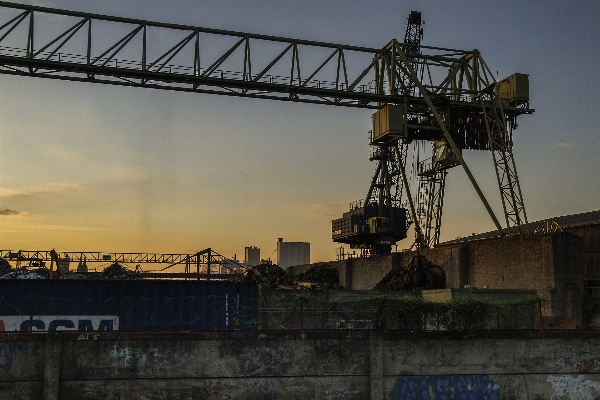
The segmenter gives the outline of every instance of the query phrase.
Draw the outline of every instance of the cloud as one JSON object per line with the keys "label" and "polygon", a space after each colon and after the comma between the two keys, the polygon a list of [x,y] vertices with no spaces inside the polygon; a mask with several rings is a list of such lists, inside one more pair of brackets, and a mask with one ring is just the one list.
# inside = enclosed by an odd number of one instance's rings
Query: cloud
{"label": "cloud", "polygon": [[53,224],[43,225],[38,224],[36,225],[30,225],[5,228],[6,227],[0,227],[0,232],[4,233],[15,232],[37,232],[41,231],[80,232],[107,232],[114,231],[114,229],[98,227],[83,226],[61,225],[51,225]]}
{"label": "cloud", "polygon": [[559,143],[555,143],[554,146],[559,147],[571,147],[575,145],[575,143],[573,142],[557,142]]}
{"label": "cloud", "polygon": [[15,209],[0,209],[0,216],[9,216],[22,215],[26,215],[30,214],[28,212],[20,211],[19,211]]}
{"label": "cloud", "polygon": [[321,218],[322,217],[337,218],[341,217],[344,212],[348,211],[351,203],[354,203],[351,201],[340,201],[342,202],[330,203],[322,203],[312,204],[308,212],[308,216],[311,217]]}
{"label": "cloud", "polygon": [[57,184],[52,183],[42,186],[33,186],[16,189],[0,188],[0,198],[27,198],[48,195],[61,194],[61,193],[78,191],[82,190],[82,186],[77,184]]}

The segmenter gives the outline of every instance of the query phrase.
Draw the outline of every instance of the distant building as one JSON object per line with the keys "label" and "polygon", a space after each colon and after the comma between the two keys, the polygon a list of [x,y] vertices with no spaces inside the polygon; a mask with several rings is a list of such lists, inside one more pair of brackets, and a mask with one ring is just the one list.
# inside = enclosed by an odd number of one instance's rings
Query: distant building
{"label": "distant building", "polygon": [[[239,260],[238,261],[235,254],[234,257],[230,259],[226,259],[223,268],[219,268],[219,273],[229,273],[233,271],[236,271],[241,268],[241,264]],[[211,271],[212,273],[212,269],[211,267]]]}
{"label": "distant building", "polygon": [[66,258],[59,259],[58,264],[58,268],[60,275],[65,275],[69,272],[70,264],[70,258],[68,257],[64,257]]}
{"label": "distant building", "polygon": [[282,238],[279,238],[277,245],[277,256],[278,264],[281,268],[285,269],[290,266],[301,265],[310,263],[310,243],[306,242],[284,242]]}
{"label": "distant building", "polygon": [[253,246],[249,246],[251,247],[245,247],[245,254],[244,265],[247,266],[254,266],[259,265],[260,261],[260,248]]}

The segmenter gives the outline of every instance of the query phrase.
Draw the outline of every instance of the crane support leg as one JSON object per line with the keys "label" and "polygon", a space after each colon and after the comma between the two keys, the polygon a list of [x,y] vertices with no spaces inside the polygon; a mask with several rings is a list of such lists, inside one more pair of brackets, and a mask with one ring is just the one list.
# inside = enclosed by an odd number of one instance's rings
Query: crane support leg
{"label": "crane support leg", "polygon": [[413,200],[409,185],[407,179],[405,168],[407,145],[403,144],[402,147],[402,153],[400,150],[398,144],[395,145],[394,148],[398,162],[402,180],[404,188],[405,188],[410,210],[411,217],[415,225],[416,241],[420,247],[424,247],[425,243],[422,230],[419,221],[417,217]]}
{"label": "crane support leg", "polygon": [[447,170],[442,170],[430,175],[419,178],[419,203],[418,207],[420,219],[420,224],[423,228],[424,242],[424,247],[431,248],[438,244],[440,235],[445,181]]}
{"label": "crane support leg", "polygon": [[[508,235],[514,233],[527,234],[527,219],[514,159],[512,151],[512,133],[508,130],[501,103],[499,98],[491,93],[487,101],[482,98],[483,113],[489,137],[490,149],[492,154],[506,222]],[[514,230],[511,232],[512,227],[517,227],[518,233]]]}

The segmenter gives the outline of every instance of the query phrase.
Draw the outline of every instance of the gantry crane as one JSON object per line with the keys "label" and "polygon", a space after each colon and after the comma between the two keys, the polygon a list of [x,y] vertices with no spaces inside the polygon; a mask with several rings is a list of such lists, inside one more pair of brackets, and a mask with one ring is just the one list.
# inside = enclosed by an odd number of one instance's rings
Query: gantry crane
{"label": "gantry crane", "polygon": [[[508,235],[521,232],[527,221],[512,151],[512,133],[519,115],[530,114],[527,75],[517,74],[497,83],[479,52],[423,46],[420,13],[411,12],[404,42],[393,40],[382,48],[370,48],[139,20],[10,3],[0,1],[0,73],[15,75],[116,85],[373,109],[372,158],[378,162],[377,171],[365,201],[355,205],[341,225],[331,224],[334,241],[353,244],[373,254],[388,253],[393,244],[406,236],[409,222],[415,225],[417,243],[424,247],[438,243],[445,174],[449,167],[461,165],[497,229],[502,232],[502,227],[466,164],[461,151],[468,149],[492,151]],[[413,163],[413,174],[419,176],[411,181],[406,169],[408,148],[420,143],[433,143],[433,158]],[[108,43],[95,39],[98,31],[127,32]],[[420,189],[410,191],[416,180]]]}
{"label": "gantry crane", "polygon": [[[413,11],[409,16],[404,43],[391,42],[387,47],[391,53],[390,58],[382,57],[381,70],[394,67],[397,73],[385,82],[378,81],[378,90],[382,92],[384,83],[405,98],[401,104],[384,103],[374,115],[371,144],[375,149],[370,160],[378,160],[377,168],[365,201],[354,204],[343,217],[332,221],[333,240],[361,248],[368,254],[385,254],[391,251],[391,244],[407,236],[401,222],[415,225],[415,245],[419,248],[433,247],[439,243],[446,175],[450,168],[462,165],[466,173],[499,231],[504,232],[461,155],[463,149],[488,150],[492,152],[507,227],[506,234],[525,233],[527,218],[512,152],[512,131],[516,126],[516,116],[534,112],[529,107],[528,76],[523,74],[516,74],[498,83],[476,49],[459,61],[447,63],[440,59],[432,59],[421,54],[421,13]],[[448,66],[448,72],[440,84],[434,84],[431,71],[434,66]],[[407,174],[407,156],[409,144],[413,144],[412,183]],[[420,159],[422,143],[431,143],[432,156],[424,160]],[[406,205],[408,218],[404,219],[397,216],[403,210],[398,204]],[[379,210],[373,209],[373,204],[379,204]],[[413,198],[411,186],[416,186]]]}

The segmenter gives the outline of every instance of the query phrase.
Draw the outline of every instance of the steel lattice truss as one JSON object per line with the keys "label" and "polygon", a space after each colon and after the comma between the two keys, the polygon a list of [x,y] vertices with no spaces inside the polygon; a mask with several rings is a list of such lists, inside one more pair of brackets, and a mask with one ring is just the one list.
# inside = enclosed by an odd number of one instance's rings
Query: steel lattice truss
{"label": "steel lattice truss", "polygon": [[[17,264],[25,263],[41,265],[41,262],[50,262],[58,259],[71,262],[98,263],[148,264],[169,264],[160,270],[165,271],[175,266],[185,266],[186,273],[192,270],[207,271],[209,275],[211,270],[210,266],[220,266],[228,270],[243,268],[237,261],[229,259],[209,248],[192,254],[167,254],[145,253],[119,253],[97,252],[56,252],[53,250],[0,250],[0,258],[17,262]],[[167,273],[163,272],[151,277],[165,276],[166,278]]]}
{"label": "steel lattice truss", "polygon": [[417,213],[419,219],[419,223],[423,230],[423,234],[422,243],[423,247],[431,248],[438,244],[441,230],[441,225],[443,205],[445,181],[448,170],[442,170],[434,173],[419,181],[419,186],[425,186],[426,191],[419,187],[418,195],[427,198],[419,199]]}
{"label": "steel lattice truss", "polygon": [[123,18],[0,2],[0,73],[7,74],[160,89],[377,109],[388,103],[404,106],[410,140],[433,140],[443,137],[448,141],[499,231],[501,226],[463,159],[461,149],[492,150],[508,228],[527,222],[512,153],[511,130],[506,128],[520,115],[533,112],[526,104],[503,106],[494,91],[496,81],[477,50],[467,51],[417,45],[419,32],[415,31],[413,43],[401,43],[394,39],[382,48],[368,48]]}
{"label": "steel lattice truss", "polygon": [[365,204],[372,204],[382,209],[378,212],[380,216],[390,217],[392,215],[391,208],[400,208],[401,205],[400,200],[402,196],[402,187],[400,179],[399,162],[396,158],[396,155],[390,147],[376,147],[372,152],[370,159],[372,161],[377,161],[377,167],[366,197]]}
{"label": "steel lattice truss", "polygon": [[374,88],[369,86],[375,66],[373,59],[380,50],[367,48],[212,29],[129,19],[0,2],[0,63],[3,73],[61,79],[216,94],[376,108],[375,102],[390,98],[375,93]]}
{"label": "steel lattice truss", "polygon": [[510,130],[506,130],[507,124],[502,109],[502,105],[498,98],[489,94],[481,98],[485,121],[489,136],[490,147],[496,167],[496,175],[501,194],[501,198],[506,220],[507,227],[516,227],[520,233],[527,233],[526,229],[527,219],[514,159],[512,151],[512,124],[510,124]]}
{"label": "steel lattice truss", "polygon": [[[400,88],[404,77],[402,61],[398,56],[399,45],[395,40],[382,49],[360,47],[164,23],[123,18],[0,2],[0,73],[173,90],[307,102],[377,109],[379,103],[401,103],[405,100]],[[448,91],[445,79],[449,67],[469,57],[473,52],[420,46],[426,54],[408,54],[413,64],[426,66],[432,78],[431,83],[422,85],[432,92]],[[436,85],[432,68],[441,68],[443,76],[437,75],[442,85]],[[405,51],[410,45],[402,44]]]}

